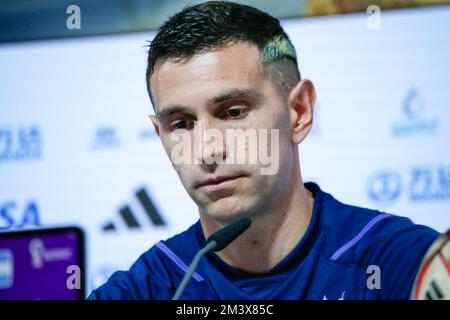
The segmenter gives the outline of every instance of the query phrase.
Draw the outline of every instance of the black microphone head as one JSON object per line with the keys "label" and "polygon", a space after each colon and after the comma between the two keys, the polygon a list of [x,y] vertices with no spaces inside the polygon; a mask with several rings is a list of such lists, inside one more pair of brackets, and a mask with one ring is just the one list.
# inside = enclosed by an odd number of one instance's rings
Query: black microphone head
{"label": "black microphone head", "polygon": [[223,249],[227,246],[246,230],[251,224],[251,219],[247,217],[242,217],[225,227],[219,230],[208,237],[207,242],[216,241],[217,245],[213,251],[219,251]]}

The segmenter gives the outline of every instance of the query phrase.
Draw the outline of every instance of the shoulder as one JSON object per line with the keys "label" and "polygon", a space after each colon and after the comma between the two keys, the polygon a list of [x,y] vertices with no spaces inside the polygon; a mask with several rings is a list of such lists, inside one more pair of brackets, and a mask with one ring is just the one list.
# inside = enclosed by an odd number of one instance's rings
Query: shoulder
{"label": "shoulder", "polygon": [[376,266],[382,272],[384,285],[388,290],[390,298],[407,298],[407,293],[414,279],[421,261],[430,246],[441,234],[429,227],[413,223],[409,218],[403,217],[388,213],[345,204],[338,201],[328,194],[322,192],[322,216],[321,220],[324,237],[327,258],[333,262],[358,268],[365,272],[370,267]]}
{"label": "shoulder", "polygon": [[159,282],[170,288],[173,284],[171,280],[173,275],[179,273],[183,275],[186,270],[188,265],[192,259],[192,253],[197,251],[196,248],[198,247],[196,235],[196,230],[199,226],[200,222],[198,220],[197,222],[185,230],[167,239],[157,242],[134,263],[130,269],[130,273],[135,274],[141,277],[148,275],[154,278]]}
{"label": "shoulder", "polygon": [[173,293],[174,283],[174,276],[178,279],[177,272],[182,276],[187,268],[186,262],[190,262],[190,260],[185,260],[182,253],[192,251],[182,249],[194,246],[194,231],[196,223],[188,229],[166,240],[159,241],[137,259],[133,264],[128,271],[117,271],[111,275],[107,282],[91,293],[88,299],[170,299]]}
{"label": "shoulder", "polygon": [[347,262],[365,267],[364,258],[377,256],[382,257],[384,253],[393,253],[393,251],[400,251],[408,247],[408,253],[419,252],[420,255],[425,247],[425,250],[440,234],[432,228],[423,225],[415,224],[411,219],[393,214],[366,208],[345,204],[333,198],[331,195],[324,193],[323,197],[325,198],[322,222],[324,228],[328,231],[326,237],[329,242],[334,244],[330,249],[330,259],[334,261]]}

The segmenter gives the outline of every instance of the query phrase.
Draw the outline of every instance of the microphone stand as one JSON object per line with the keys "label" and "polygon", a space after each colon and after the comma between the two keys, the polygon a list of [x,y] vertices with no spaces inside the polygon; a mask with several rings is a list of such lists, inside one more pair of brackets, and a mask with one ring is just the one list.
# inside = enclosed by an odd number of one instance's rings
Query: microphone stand
{"label": "microphone stand", "polygon": [[214,233],[207,240],[207,244],[196,254],[194,258],[176,291],[171,300],[178,300],[186,287],[191,277],[199,263],[202,256],[203,256],[210,251],[219,251],[223,249],[227,246],[246,230],[251,224],[251,219],[247,217],[243,217]]}
{"label": "microphone stand", "polygon": [[188,270],[184,276],[173,297],[172,300],[178,300],[188,283],[191,277],[198,265],[202,256],[206,254],[208,252],[214,250],[217,246],[217,242],[215,241],[211,241],[203,248],[196,254],[191,264],[190,265]]}

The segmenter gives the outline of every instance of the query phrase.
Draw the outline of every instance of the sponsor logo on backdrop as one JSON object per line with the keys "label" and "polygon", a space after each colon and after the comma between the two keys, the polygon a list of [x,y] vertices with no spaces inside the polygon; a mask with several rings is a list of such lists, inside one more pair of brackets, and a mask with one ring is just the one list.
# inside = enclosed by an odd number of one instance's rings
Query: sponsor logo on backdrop
{"label": "sponsor logo on backdrop", "polygon": [[37,227],[41,225],[40,214],[38,205],[36,201],[31,201],[24,203],[20,203],[16,201],[8,201],[4,202],[0,202],[0,231],[10,230],[15,229],[20,229],[32,227]]}
{"label": "sponsor logo on backdrop", "polygon": [[429,165],[417,165],[404,170],[399,170],[389,169],[378,171],[369,176],[367,184],[367,194],[370,200],[377,203],[386,204],[391,204],[403,197],[410,202],[437,202],[450,200],[450,165],[437,165],[433,166]]}
{"label": "sponsor logo on backdrop", "polygon": [[39,126],[35,125],[28,126],[24,126],[15,128],[9,127],[0,127],[0,162],[35,160],[40,159],[42,155],[42,133]]}
{"label": "sponsor logo on backdrop", "polygon": [[30,242],[28,247],[31,258],[31,264],[33,268],[38,269],[42,268],[44,265],[44,263],[52,262],[69,260],[73,256],[73,252],[72,248],[68,247],[51,248],[47,248],[42,240],[38,238],[33,238]]}
{"label": "sponsor logo on backdrop", "polygon": [[394,123],[391,130],[394,137],[399,137],[410,136],[420,134],[434,134],[438,127],[438,119],[430,114],[425,100],[418,89],[412,86],[407,92],[402,102],[403,119]]}
{"label": "sponsor logo on backdrop", "polygon": [[423,201],[444,201],[450,199],[450,165],[446,166],[432,167],[427,166],[419,167],[415,167],[410,170],[409,179],[409,200],[418,202]]}
{"label": "sponsor logo on backdrop", "polygon": [[[145,219],[155,226],[166,226],[166,222],[160,212],[158,211],[145,188],[140,188],[135,194],[136,197],[140,206],[143,210],[145,214],[143,218],[139,219],[135,211],[127,204],[122,205],[118,211],[120,221],[123,221],[127,229],[134,230],[139,230],[143,228],[143,223],[142,219]],[[110,220],[102,225],[102,230],[106,232],[116,231],[117,229],[116,223]]]}
{"label": "sponsor logo on backdrop", "polygon": [[118,134],[118,130],[113,127],[100,127],[95,130],[94,135],[90,144],[90,147],[95,150],[100,149],[114,149],[120,147],[121,143]]}
{"label": "sponsor logo on backdrop", "polygon": [[14,264],[13,255],[11,251],[7,249],[0,249],[0,289],[6,289],[12,287],[14,280]]}
{"label": "sponsor logo on backdrop", "polygon": [[[93,132],[93,137],[90,142],[89,145],[90,148],[96,150],[103,150],[114,149],[119,148],[123,146],[123,142],[120,138],[118,129],[112,126],[105,126],[99,127]],[[147,140],[152,140],[158,137],[154,129],[150,127],[137,130],[137,139],[146,141]]]}
{"label": "sponsor logo on backdrop", "polygon": [[397,200],[397,199],[401,193],[402,185],[401,177],[399,173],[394,171],[387,170],[381,171],[374,174],[369,178],[367,191],[369,196],[373,201],[386,203],[390,203]]}

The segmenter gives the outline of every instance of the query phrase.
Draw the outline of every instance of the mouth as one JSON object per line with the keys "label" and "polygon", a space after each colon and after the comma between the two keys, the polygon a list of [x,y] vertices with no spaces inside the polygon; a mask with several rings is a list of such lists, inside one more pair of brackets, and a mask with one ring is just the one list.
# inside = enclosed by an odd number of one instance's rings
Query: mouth
{"label": "mouth", "polygon": [[235,175],[231,176],[220,176],[206,180],[203,182],[198,184],[196,188],[201,188],[206,189],[210,191],[216,191],[230,187],[234,186],[234,183],[240,178],[244,177],[244,175]]}

